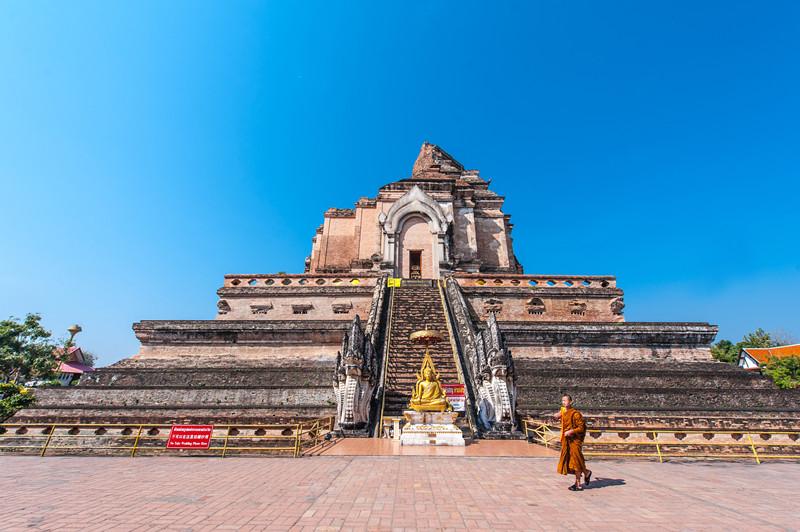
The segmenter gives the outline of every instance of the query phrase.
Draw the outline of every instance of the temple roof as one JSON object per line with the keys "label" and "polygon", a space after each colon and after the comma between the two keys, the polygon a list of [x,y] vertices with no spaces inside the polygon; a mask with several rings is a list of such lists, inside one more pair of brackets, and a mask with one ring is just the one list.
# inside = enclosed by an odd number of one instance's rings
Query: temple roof
{"label": "temple roof", "polygon": [[412,179],[451,179],[459,176],[464,172],[464,167],[450,155],[438,146],[425,141],[422,145],[418,156],[414,164],[412,172]]}
{"label": "temple roof", "polygon": [[768,363],[770,358],[782,358],[796,356],[800,356],[800,344],[793,344],[795,345],[790,345],[766,348],[749,348],[751,347],[742,348],[743,351],[749,355],[759,363],[764,364]]}

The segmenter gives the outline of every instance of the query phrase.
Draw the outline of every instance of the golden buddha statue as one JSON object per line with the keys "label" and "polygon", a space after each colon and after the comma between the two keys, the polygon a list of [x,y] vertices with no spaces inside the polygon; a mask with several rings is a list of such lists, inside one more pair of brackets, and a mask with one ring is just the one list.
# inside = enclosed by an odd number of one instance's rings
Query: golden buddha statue
{"label": "golden buddha statue", "polygon": [[440,412],[453,410],[452,406],[447,399],[446,394],[440,382],[439,375],[434,366],[433,361],[427,350],[421,368],[417,375],[417,380],[408,406],[415,411],[429,411]]}

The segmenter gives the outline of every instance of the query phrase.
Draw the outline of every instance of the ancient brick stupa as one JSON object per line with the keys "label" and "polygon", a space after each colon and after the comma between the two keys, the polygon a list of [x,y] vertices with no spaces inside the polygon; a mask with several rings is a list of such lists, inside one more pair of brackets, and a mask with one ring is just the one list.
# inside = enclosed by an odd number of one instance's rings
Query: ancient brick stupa
{"label": "ancient brick stupa", "polygon": [[467,170],[440,147],[424,143],[409,177],[384,185],[374,197],[360,199],[352,209],[329,209],[316,232],[303,274],[227,274],[218,293],[216,319],[200,321],[140,321],[132,326],[141,344],[139,354],[84,377],[79,387],[41,390],[36,407],[19,412],[14,421],[189,422],[263,422],[336,415],[339,428],[353,435],[380,432],[381,418],[401,415],[408,403],[423,352],[408,339],[411,332],[431,327],[446,336],[429,351],[444,385],[462,383],[467,391],[462,425],[478,436],[514,435],[522,416],[535,416],[558,409],[560,394],[569,389],[584,412],[606,425],[712,426],[784,426],[797,423],[798,394],[780,392],[764,378],[711,360],[709,348],[718,328],[707,323],[655,323],[625,322],[623,293],[612,276],[525,274],[513,251],[511,217],[503,211],[504,200],[476,170]]}

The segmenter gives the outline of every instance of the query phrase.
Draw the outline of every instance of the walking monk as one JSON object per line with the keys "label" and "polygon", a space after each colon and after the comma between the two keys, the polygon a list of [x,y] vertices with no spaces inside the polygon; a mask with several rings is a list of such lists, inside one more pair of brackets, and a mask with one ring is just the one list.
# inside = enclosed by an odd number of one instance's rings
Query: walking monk
{"label": "walking monk", "polygon": [[580,484],[581,475],[584,475],[585,484],[589,483],[593,472],[586,468],[584,457],[581,450],[586,430],[585,423],[582,414],[572,407],[572,399],[570,395],[563,395],[562,400],[562,406],[559,412],[554,415],[558,420],[560,418],[562,426],[561,435],[561,453],[557,468],[558,473],[564,475],[575,474],[575,484],[568,487],[572,491],[579,491],[583,489]]}

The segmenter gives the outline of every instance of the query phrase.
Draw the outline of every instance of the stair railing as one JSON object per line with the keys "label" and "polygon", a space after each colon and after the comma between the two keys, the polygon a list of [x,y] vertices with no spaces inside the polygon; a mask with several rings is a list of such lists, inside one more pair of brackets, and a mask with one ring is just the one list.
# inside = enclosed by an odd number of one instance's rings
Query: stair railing
{"label": "stair railing", "polygon": [[[441,278],[437,283],[440,298],[449,335],[453,355],[457,369],[459,378],[465,389],[465,412],[471,431],[475,434],[479,433],[475,412],[475,404],[471,375],[465,375],[464,366],[462,363],[462,352],[458,338],[458,332],[453,325],[452,321],[453,317],[450,311],[449,304],[442,286]],[[447,281],[445,278],[444,282],[446,286]]]}
{"label": "stair railing", "polygon": [[391,344],[392,327],[395,291],[395,287],[388,288],[390,296],[389,297],[388,309],[385,326],[385,334],[382,352],[381,369],[379,377],[376,398],[380,403],[378,411],[379,415],[376,415],[372,427],[373,437],[378,438],[382,436],[382,428],[384,412],[386,381],[388,370],[389,349]]}

